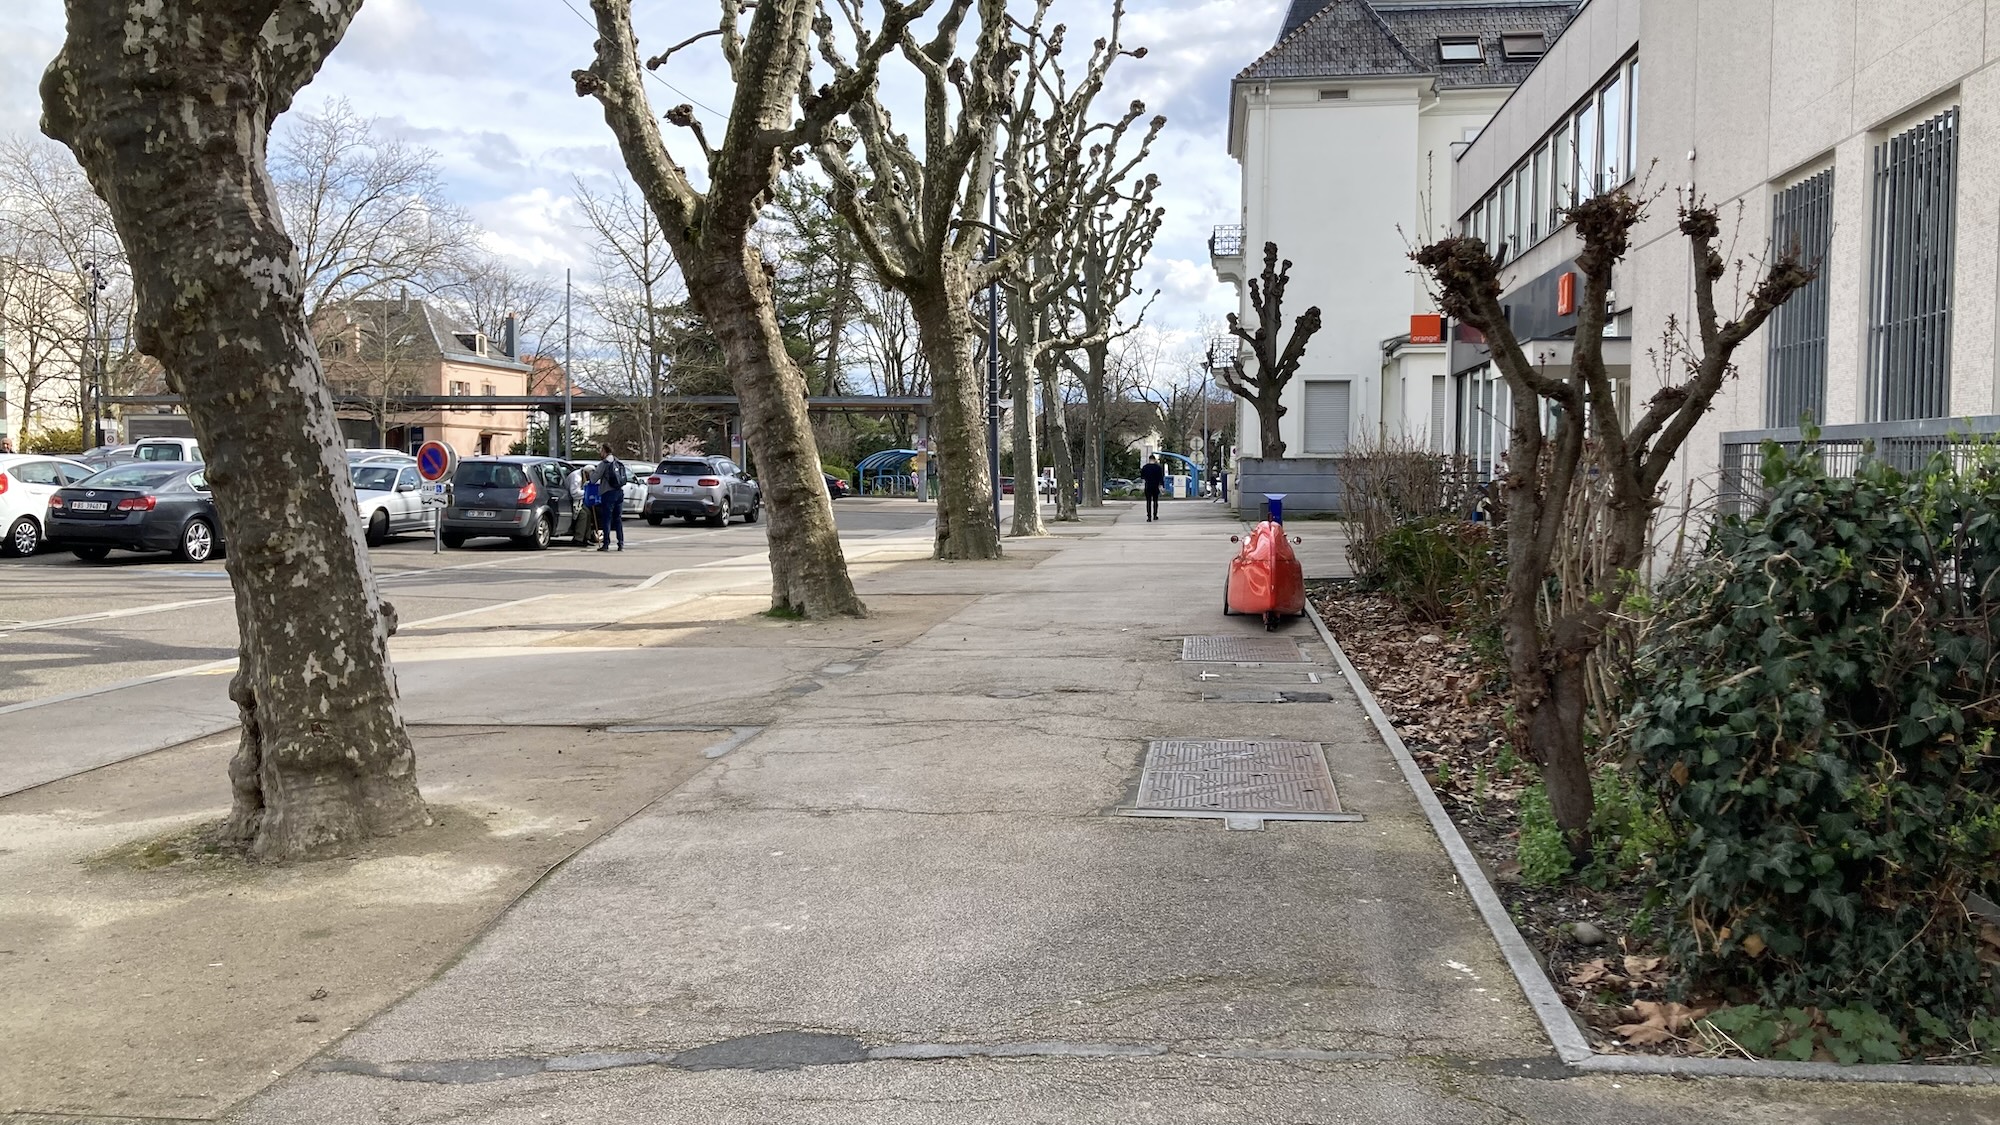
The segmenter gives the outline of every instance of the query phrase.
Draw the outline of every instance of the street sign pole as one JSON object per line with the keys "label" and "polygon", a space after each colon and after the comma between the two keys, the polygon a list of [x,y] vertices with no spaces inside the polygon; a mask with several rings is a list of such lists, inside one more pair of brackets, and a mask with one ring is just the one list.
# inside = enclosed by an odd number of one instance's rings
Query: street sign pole
{"label": "street sign pole", "polygon": [[443,550],[442,519],[448,499],[448,479],[455,468],[458,460],[455,450],[447,443],[433,440],[425,442],[416,452],[418,474],[431,485],[431,493],[426,496],[424,502],[431,509],[434,537],[433,552],[438,555]]}

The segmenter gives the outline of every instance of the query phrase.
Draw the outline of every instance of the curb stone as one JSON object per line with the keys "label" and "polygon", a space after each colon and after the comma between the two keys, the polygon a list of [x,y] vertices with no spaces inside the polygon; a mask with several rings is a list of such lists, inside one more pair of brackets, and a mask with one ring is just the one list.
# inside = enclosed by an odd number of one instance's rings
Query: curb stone
{"label": "curb stone", "polygon": [[1908,1084],[1944,1086],[2000,1085],[2000,1067],[1882,1064],[1845,1066],[1833,1063],[1600,1054],[1592,1049],[1542,966],[1536,951],[1522,937],[1475,856],[1428,784],[1406,745],[1314,606],[1308,601],[1308,616],[1380,736],[1396,760],[1404,778],[1452,862],[1458,878],[1472,898],[1564,1067],[1577,1074],[1594,1074]]}

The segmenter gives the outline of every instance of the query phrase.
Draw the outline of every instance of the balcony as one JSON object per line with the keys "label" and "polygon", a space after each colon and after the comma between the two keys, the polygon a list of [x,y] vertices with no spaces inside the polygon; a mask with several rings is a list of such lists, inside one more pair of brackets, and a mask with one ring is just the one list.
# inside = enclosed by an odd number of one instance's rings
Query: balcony
{"label": "balcony", "polygon": [[1220,281],[1241,285],[1246,279],[1244,269],[1244,228],[1240,225],[1221,225],[1213,228],[1209,244],[1212,265]]}
{"label": "balcony", "polygon": [[[1865,458],[1878,459],[1904,471],[1919,469],[1935,454],[1943,453],[1964,466],[1977,446],[2000,440],[2000,415],[1826,426],[1809,447],[1817,452],[1829,476],[1850,476]],[[1764,500],[1763,473],[1763,443],[1771,442],[1794,452],[1808,446],[1800,427],[1725,432],[1721,438],[1721,468],[1717,503],[1724,514],[1746,514]]]}

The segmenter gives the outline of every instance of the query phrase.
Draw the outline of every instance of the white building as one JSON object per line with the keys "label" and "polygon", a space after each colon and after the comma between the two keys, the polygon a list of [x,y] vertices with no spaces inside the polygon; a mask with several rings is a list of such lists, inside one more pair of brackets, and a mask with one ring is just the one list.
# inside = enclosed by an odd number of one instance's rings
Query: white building
{"label": "white building", "polygon": [[[1294,263],[1282,331],[1309,306],[1319,306],[1325,325],[1308,347],[1300,373],[1286,392],[1282,432],[1288,458],[1339,454],[1363,436],[1390,433],[1442,444],[1447,437],[1436,418],[1448,367],[1435,309],[1408,258],[1410,249],[1452,222],[1453,156],[1480,130],[1565,26],[1578,6],[1573,0],[1519,2],[1447,0],[1293,0],[1277,44],[1232,82],[1228,147],[1242,168],[1242,223],[1216,230],[1210,249],[1218,277],[1237,284],[1245,326],[1255,327],[1246,283],[1258,275],[1267,240]],[[1238,402],[1241,456],[1259,457],[1257,416],[1248,402]]]}
{"label": "white building", "polygon": [[[1994,341],[2000,265],[2000,5],[1952,0],[1744,0],[1592,0],[1457,163],[1453,179],[1462,226],[1513,255],[1504,297],[1519,336],[1560,368],[1576,318],[1563,314],[1564,275],[1573,274],[1578,242],[1558,214],[1565,189],[1664,188],[1614,283],[1613,372],[1628,378],[1627,404],[1647,401],[1662,380],[1651,359],[1672,317],[1686,325],[1693,305],[1688,245],[1674,227],[1676,192],[1692,185],[1723,217],[1730,261],[1762,259],[1775,247],[1797,249],[1822,272],[1736,354],[1740,373],[1685,447],[1667,499],[1673,505],[1739,489],[1763,439],[1796,440],[1802,416],[1821,426],[1830,446],[1854,450],[1867,439],[1892,456],[1920,455],[1956,433],[2000,431],[2000,386]],[[1453,345],[1453,447],[1484,458],[1505,445],[1505,387],[1494,385],[1482,348],[1463,340]],[[1739,290],[1734,276],[1718,287],[1725,298]]]}

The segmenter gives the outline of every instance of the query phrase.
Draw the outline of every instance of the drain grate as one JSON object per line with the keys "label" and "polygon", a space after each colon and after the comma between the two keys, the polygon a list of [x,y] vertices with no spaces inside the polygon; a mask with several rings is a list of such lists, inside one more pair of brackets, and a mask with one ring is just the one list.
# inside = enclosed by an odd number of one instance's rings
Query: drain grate
{"label": "drain grate", "polygon": [[1119,812],[1128,816],[1221,818],[1232,828],[1260,828],[1264,820],[1359,821],[1362,817],[1343,810],[1320,743],[1272,740],[1166,740],[1150,742],[1134,802]]}
{"label": "drain grate", "polygon": [[1293,691],[1270,688],[1228,688],[1206,691],[1202,695],[1203,702],[1238,703],[1330,703],[1333,697],[1329,692]]}
{"label": "drain grate", "polygon": [[1191,636],[1184,638],[1181,660],[1187,662],[1283,663],[1306,663],[1307,659],[1297,643],[1286,638],[1267,636],[1223,635],[1219,636]]}

